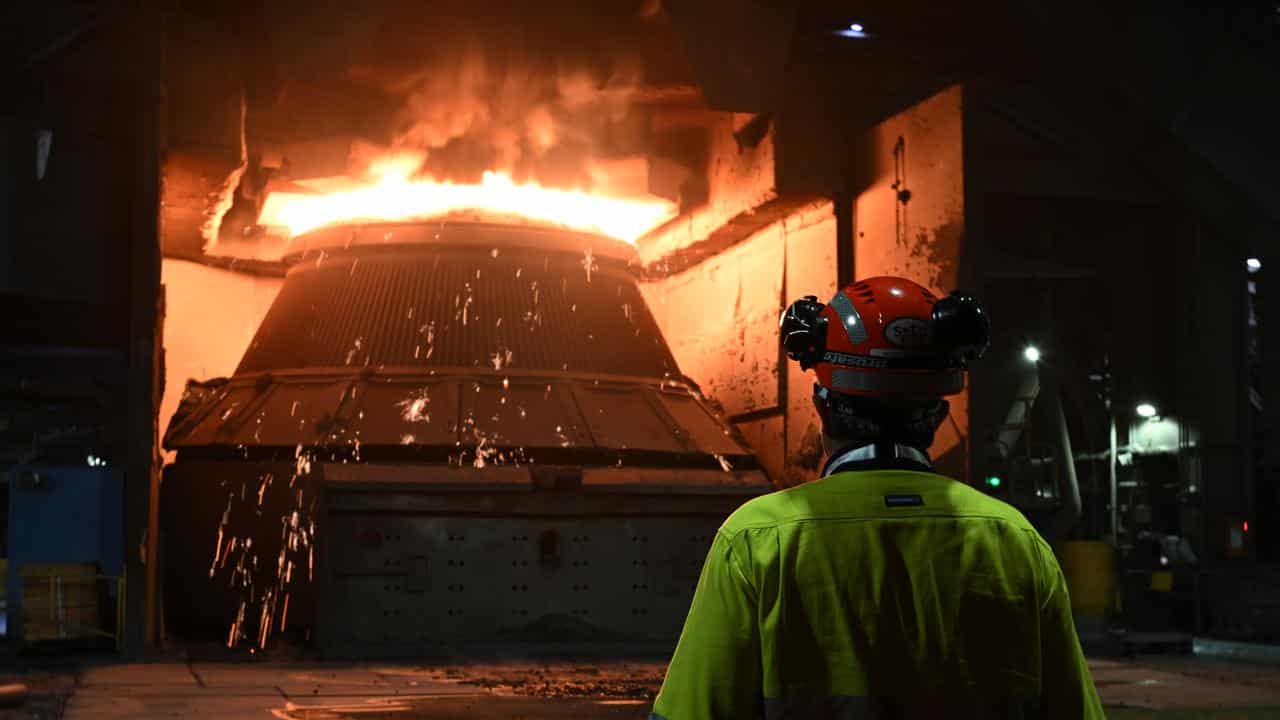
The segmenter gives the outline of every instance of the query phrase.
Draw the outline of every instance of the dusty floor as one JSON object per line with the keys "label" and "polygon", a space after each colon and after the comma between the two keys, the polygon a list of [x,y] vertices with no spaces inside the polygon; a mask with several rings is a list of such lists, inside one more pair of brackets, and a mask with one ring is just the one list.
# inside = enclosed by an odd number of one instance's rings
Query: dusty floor
{"label": "dusty floor", "polygon": [[[665,668],[662,662],[603,662],[504,661],[443,665],[158,662],[142,664],[102,664],[77,671],[24,673],[20,677],[33,688],[31,697],[24,708],[0,710],[0,720],[93,720],[185,718],[312,720],[451,720],[571,718],[645,720]],[[1110,717],[1125,720],[1163,720],[1280,718],[1280,668],[1157,657],[1125,662],[1101,660],[1090,663]],[[0,675],[3,683],[19,676]]]}

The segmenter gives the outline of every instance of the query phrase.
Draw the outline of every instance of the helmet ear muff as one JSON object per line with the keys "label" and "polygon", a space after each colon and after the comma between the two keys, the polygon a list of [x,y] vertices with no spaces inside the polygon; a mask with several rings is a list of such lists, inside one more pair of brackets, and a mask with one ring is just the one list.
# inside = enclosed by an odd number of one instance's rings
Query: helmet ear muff
{"label": "helmet ear muff", "polygon": [[931,321],[934,342],[948,354],[954,367],[967,368],[969,363],[984,356],[990,342],[990,322],[978,301],[970,294],[957,290],[936,302],[933,307]]}
{"label": "helmet ear muff", "polygon": [[822,303],[818,302],[816,296],[809,295],[792,303],[783,314],[780,320],[780,332],[782,344],[789,358],[799,362],[803,370],[807,370],[816,365],[823,357],[826,351],[827,319],[821,315],[826,306]]}

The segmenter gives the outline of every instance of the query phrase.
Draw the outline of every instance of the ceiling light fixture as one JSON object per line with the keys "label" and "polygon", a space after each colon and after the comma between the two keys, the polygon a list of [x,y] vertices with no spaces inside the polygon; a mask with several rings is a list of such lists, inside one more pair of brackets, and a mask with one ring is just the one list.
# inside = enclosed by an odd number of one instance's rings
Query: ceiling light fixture
{"label": "ceiling light fixture", "polygon": [[862,23],[854,22],[837,30],[833,33],[843,37],[865,39],[870,37],[866,30],[866,26]]}

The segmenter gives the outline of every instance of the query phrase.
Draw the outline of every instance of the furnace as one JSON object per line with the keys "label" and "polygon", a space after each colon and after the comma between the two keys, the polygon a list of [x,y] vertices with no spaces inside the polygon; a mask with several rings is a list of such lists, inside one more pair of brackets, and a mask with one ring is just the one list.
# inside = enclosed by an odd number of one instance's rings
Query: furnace
{"label": "furnace", "polygon": [[164,441],[177,455],[162,482],[164,609],[171,632],[263,645],[278,632],[334,651],[406,653],[457,643],[541,640],[674,639],[680,629],[707,548],[722,519],[747,498],[771,490],[768,479],[742,441],[680,371],[638,288],[639,266],[632,246],[604,236],[541,226],[453,220],[328,226],[293,238],[286,252],[287,278],[232,378],[190,383]]}

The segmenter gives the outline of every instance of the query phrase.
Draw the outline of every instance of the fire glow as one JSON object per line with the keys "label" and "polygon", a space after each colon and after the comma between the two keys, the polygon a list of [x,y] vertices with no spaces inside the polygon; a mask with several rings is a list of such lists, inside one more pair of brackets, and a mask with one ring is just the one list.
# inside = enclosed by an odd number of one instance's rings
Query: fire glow
{"label": "fire glow", "polygon": [[508,174],[486,171],[479,184],[466,185],[414,177],[419,158],[411,157],[386,159],[370,168],[374,180],[368,184],[312,194],[273,192],[265,201],[258,224],[286,228],[291,237],[331,224],[364,221],[394,221],[430,219],[467,211],[517,217],[610,236],[630,243],[677,214],[676,204],[653,197],[627,199],[577,190],[552,189],[535,183],[517,184]]}

